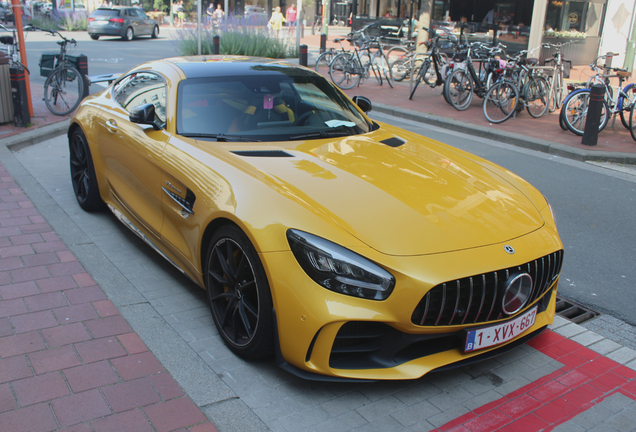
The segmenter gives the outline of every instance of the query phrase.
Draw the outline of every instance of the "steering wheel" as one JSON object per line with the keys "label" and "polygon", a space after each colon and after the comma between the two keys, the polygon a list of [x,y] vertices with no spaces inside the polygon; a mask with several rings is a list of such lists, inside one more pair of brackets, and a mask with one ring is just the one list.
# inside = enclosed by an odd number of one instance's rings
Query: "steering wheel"
{"label": "steering wheel", "polygon": [[293,122],[292,126],[299,126],[303,124],[310,116],[314,114],[315,113],[311,110],[308,111],[304,113],[300,116]]}

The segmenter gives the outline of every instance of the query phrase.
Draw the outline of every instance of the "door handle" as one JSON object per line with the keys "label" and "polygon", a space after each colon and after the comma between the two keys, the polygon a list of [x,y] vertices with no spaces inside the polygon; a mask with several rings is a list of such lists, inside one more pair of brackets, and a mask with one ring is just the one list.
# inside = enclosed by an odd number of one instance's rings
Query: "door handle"
{"label": "door handle", "polygon": [[108,131],[112,133],[114,133],[118,131],[118,128],[116,122],[113,120],[108,120],[105,125]]}

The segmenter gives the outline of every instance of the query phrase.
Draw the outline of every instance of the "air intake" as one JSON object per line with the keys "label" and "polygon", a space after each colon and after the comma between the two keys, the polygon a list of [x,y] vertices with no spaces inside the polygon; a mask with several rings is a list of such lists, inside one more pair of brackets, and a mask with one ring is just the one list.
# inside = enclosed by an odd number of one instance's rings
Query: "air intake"
{"label": "air intake", "polygon": [[397,137],[393,137],[380,141],[380,142],[391,147],[398,147],[406,143],[406,140]]}

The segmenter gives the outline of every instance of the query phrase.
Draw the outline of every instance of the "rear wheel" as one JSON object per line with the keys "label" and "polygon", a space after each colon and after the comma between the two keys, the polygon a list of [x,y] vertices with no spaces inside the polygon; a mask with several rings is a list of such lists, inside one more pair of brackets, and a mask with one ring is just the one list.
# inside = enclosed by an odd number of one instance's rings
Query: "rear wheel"
{"label": "rear wheel", "polygon": [[634,111],[636,111],[636,108],[633,104],[629,112],[629,126],[630,133],[633,139],[636,141],[636,129],[635,131],[636,125],[636,120],[634,115]]}
{"label": "rear wheel", "polygon": [[422,79],[423,74],[425,74],[428,69],[430,65],[430,61],[426,60],[422,65],[417,74],[412,73],[411,78],[411,89],[409,98],[411,101],[419,84]]}
{"label": "rear wheel", "polygon": [[491,87],[486,94],[483,101],[483,111],[486,118],[490,123],[498,124],[503,122],[510,118],[515,111],[516,106],[519,102],[519,93],[517,87],[511,82],[502,80]]}
{"label": "rear wheel", "polygon": [[270,355],[273,350],[273,321],[271,293],[263,266],[254,247],[245,234],[235,226],[229,225],[220,228],[211,239],[206,257],[204,278],[212,315],[219,333],[230,350],[241,357],[247,359],[261,358]]}
{"label": "rear wheel", "polygon": [[398,59],[391,64],[391,73],[394,81],[399,82],[403,80],[408,76],[410,67],[410,59]]}
{"label": "rear wheel", "polygon": [[90,212],[102,209],[104,205],[99,192],[96,176],[90,150],[83,132],[78,128],[73,133],[69,141],[70,165],[70,170],[73,189],[78,203],[84,211]]}
{"label": "rear wheel", "polygon": [[134,37],[134,32],[132,28],[133,27],[128,27],[123,37],[121,38],[127,41],[131,41]]}
{"label": "rear wheel", "polygon": [[316,61],[315,68],[316,72],[320,73],[321,75],[326,76],[329,74],[329,68],[330,64],[334,57],[333,51],[326,51],[319,55]]}
{"label": "rear wheel", "polygon": [[524,88],[523,95],[528,113],[535,118],[539,118],[545,114],[549,105],[549,86],[546,80],[540,77],[535,77],[529,79]]}

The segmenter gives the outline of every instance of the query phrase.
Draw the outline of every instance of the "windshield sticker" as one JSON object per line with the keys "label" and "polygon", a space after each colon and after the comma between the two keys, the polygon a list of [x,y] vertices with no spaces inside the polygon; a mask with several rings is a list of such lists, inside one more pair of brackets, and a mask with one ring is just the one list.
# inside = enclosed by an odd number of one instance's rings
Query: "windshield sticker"
{"label": "windshield sticker", "polygon": [[330,120],[325,122],[325,123],[328,127],[333,128],[342,126],[347,127],[354,127],[357,125],[353,122],[341,120],[337,120],[333,119],[335,120]]}

